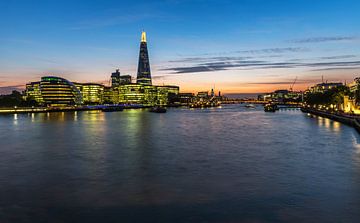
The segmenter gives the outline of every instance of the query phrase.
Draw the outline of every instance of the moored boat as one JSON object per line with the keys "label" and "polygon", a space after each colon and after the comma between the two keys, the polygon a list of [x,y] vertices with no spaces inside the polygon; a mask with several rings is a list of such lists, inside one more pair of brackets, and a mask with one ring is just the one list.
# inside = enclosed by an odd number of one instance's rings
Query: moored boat
{"label": "moored boat", "polygon": [[246,104],[245,107],[248,108],[255,108],[257,107],[253,104]]}
{"label": "moored boat", "polygon": [[275,112],[277,109],[278,111],[278,109],[276,104],[266,104],[264,107],[264,111],[267,112]]}

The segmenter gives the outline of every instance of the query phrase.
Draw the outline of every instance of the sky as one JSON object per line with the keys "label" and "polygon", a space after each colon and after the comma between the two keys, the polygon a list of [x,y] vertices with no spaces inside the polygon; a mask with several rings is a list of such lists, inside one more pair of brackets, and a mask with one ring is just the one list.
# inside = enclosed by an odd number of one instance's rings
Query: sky
{"label": "sky", "polygon": [[141,31],[146,30],[153,83],[159,85],[166,84],[179,85],[181,92],[194,92],[214,88],[225,93],[245,93],[270,92],[277,89],[289,89],[297,77],[293,90],[302,90],[322,80],[350,82],[360,74],[360,1],[356,0],[191,0],[155,0],[149,1],[135,0],[70,0],[0,0],[0,93],[6,93],[14,89],[22,90],[27,82],[38,81],[42,76],[49,75],[59,76],[75,82],[94,82],[108,85],[111,73],[116,69],[120,69],[121,74],[129,74],[136,78]]}

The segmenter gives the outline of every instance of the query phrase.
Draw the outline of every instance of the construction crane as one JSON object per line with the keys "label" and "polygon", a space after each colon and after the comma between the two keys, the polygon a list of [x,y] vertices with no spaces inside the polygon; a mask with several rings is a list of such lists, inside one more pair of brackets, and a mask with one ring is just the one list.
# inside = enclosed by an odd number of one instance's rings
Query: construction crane
{"label": "construction crane", "polygon": [[297,75],[294,81],[290,87],[290,91],[293,91],[293,88],[298,78]]}

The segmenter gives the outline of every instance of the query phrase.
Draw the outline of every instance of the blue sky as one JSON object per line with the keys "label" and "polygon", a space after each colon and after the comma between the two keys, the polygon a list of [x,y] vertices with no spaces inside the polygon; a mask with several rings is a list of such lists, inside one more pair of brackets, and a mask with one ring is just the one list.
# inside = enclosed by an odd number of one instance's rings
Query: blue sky
{"label": "blue sky", "polygon": [[112,71],[118,67],[123,74],[136,75],[140,36],[142,30],[147,31],[151,66],[155,84],[178,84],[183,91],[206,90],[215,85],[217,89],[228,93],[269,91],[280,88],[287,88],[296,76],[299,80],[295,88],[300,90],[320,80],[322,75],[329,81],[350,81],[360,73],[360,1],[354,0],[290,0],[239,0],[235,1],[220,0],[109,1],[37,1],[5,0],[0,2],[0,91],[4,92],[16,88],[22,88],[26,82],[38,80],[42,76],[50,74],[64,77],[72,81],[85,82],[93,81],[107,84]]}

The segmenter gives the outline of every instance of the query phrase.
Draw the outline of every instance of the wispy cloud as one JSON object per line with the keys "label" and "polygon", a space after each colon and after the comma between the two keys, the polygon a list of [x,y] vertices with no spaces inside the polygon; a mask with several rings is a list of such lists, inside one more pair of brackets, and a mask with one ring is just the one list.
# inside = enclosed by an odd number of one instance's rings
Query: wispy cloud
{"label": "wispy cloud", "polygon": [[311,70],[313,71],[329,71],[344,70],[360,70],[360,66],[356,66],[352,67],[336,67],[328,68],[316,69]]}
{"label": "wispy cloud", "polygon": [[345,59],[354,58],[358,56],[354,55],[340,55],[338,56],[332,56],[324,57],[320,57],[320,59],[326,60],[330,60]]}
{"label": "wispy cloud", "polygon": [[324,62],[311,63],[291,62],[275,62],[269,61],[247,60],[248,61],[240,60],[231,60],[229,61],[222,61],[201,63],[191,66],[182,66],[163,69],[161,70],[170,71],[176,74],[191,73],[210,72],[234,69],[250,70],[267,69],[295,68],[309,68],[332,69],[336,69],[360,66],[360,61],[346,61]]}
{"label": "wispy cloud", "polygon": [[331,42],[347,41],[351,41],[359,39],[359,37],[353,36],[335,36],[333,37],[316,37],[300,39],[291,40],[290,42],[295,43],[314,43]]}
{"label": "wispy cloud", "polygon": [[[270,56],[266,54],[278,54],[291,53],[304,52],[308,52],[311,50],[310,49],[303,47],[280,47],[278,48],[266,48],[262,49],[244,50],[228,51],[211,53],[207,53],[188,55],[189,57],[187,58],[193,58],[209,56],[220,56],[238,54],[256,54],[256,56],[263,54],[266,56]],[[272,57],[277,57],[280,55],[269,55]],[[181,56],[185,56],[187,55],[183,55]]]}
{"label": "wispy cloud", "polygon": [[309,49],[301,47],[287,47],[285,48],[270,48],[254,50],[249,50],[237,51],[233,51],[236,53],[243,53],[256,54],[260,54],[277,53],[281,53],[296,52],[300,52],[309,51]]}

